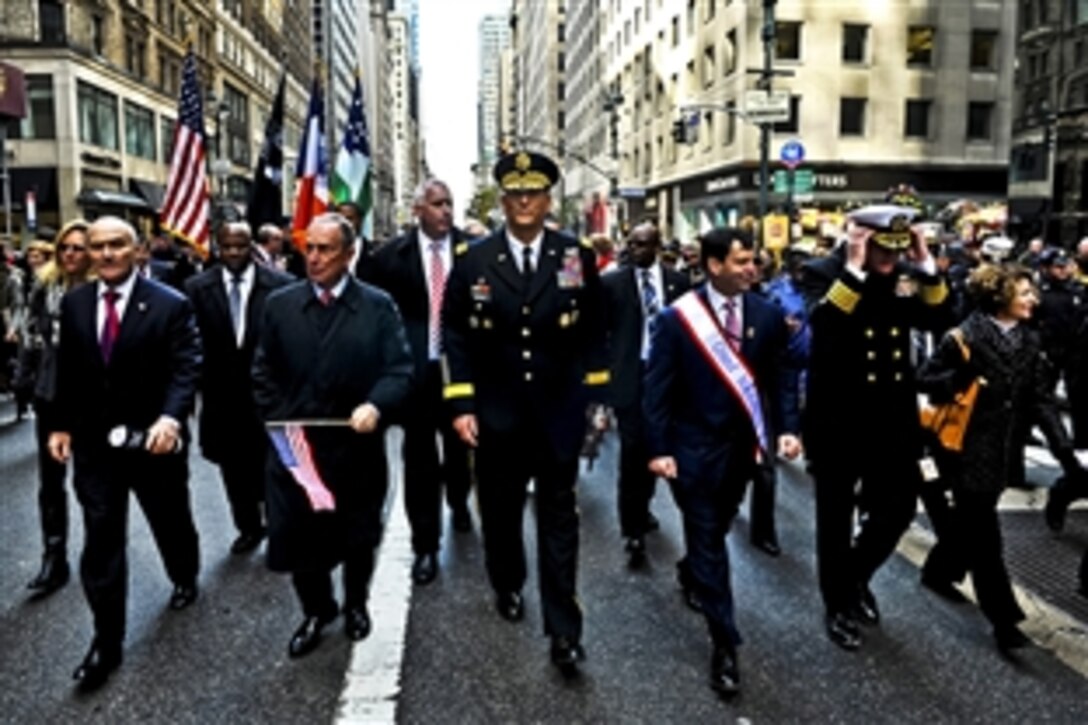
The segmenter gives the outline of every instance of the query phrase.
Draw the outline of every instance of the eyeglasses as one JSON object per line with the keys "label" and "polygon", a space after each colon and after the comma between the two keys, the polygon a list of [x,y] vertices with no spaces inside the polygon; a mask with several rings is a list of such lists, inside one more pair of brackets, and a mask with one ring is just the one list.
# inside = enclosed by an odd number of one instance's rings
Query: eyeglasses
{"label": "eyeglasses", "polygon": [[63,253],[68,251],[77,252],[85,252],[87,248],[85,245],[63,243],[58,245],[57,246],[57,253]]}

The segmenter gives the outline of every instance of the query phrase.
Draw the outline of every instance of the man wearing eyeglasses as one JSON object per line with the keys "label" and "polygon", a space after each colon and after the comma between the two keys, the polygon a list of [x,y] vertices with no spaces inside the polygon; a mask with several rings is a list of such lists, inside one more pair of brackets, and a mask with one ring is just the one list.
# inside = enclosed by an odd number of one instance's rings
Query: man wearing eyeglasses
{"label": "man wearing eyeglasses", "polygon": [[198,540],[189,503],[186,418],[191,414],[201,365],[200,339],[189,300],[167,286],[136,275],[134,264],[136,232],[124,219],[103,216],[88,227],[87,245],[97,282],[76,288],[62,300],[57,380],[56,424],[48,443],[51,455],[59,462],[74,459],[74,486],[84,514],[85,537],[81,568],[83,587],[93,613],[95,635],[90,650],[73,675],[82,690],[96,690],[121,663],[126,617],[126,539],[129,492],[133,492],[147,519],[174,588],[168,606],[177,611],[195,602],[199,561]]}

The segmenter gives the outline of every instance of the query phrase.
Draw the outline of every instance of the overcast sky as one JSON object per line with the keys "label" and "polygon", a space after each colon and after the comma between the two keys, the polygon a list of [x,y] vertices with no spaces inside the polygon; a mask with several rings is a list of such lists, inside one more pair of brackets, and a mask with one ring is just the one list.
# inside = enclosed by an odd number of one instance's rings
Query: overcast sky
{"label": "overcast sky", "polygon": [[460,222],[470,199],[472,184],[470,168],[476,157],[476,106],[479,69],[478,46],[478,27],[480,19],[486,14],[508,12],[511,0],[419,0],[420,24],[421,108],[427,160],[433,174],[449,183],[454,198],[456,219]]}

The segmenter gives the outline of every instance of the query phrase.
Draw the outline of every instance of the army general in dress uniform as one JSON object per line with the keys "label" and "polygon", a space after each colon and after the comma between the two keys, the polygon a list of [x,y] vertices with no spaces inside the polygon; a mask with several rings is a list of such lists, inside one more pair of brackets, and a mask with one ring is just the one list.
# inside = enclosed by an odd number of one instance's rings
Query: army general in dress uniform
{"label": "army general in dress uniform", "polygon": [[[854,211],[843,255],[830,256],[808,267],[805,273],[827,280],[828,288],[811,313],[812,343],[804,427],[805,444],[816,488],[818,572],[829,638],[844,649],[855,649],[862,643],[858,622],[876,624],[880,615],[869,585],[870,578],[895,549],[896,543],[913,518],[921,481],[922,437],[910,350],[911,328],[938,329],[947,322],[948,292],[924,243],[909,227],[919,212],[911,207],[880,205]],[[855,510],[864,514],[859,534],[853,536]]]}
{"label": "army general in dress uniform", "polygon": [[543,228],[551,203],[549,192],[560,172],[546,156],[522,151],[502,157],[493,171],[501,190],[507,227],[472,246],[450,273],[443,310],[444,351],[447,357],[447,383],[444,394],[454,409],[454,426],[463,441],[476,449],[476,472],[487,569],[500,615],[514,622],[524,617],[520,591],[527,575],[521,523],[528,481],[534,478],[538,534],[538,565],[545,631],[551,638],[551,656],[554,663],[566,671],[584,656],[581,645],[582,614],[576,595],[579,524],[574,490],[585,422],[585,409],[593,391],[608,383],[602,311],[602,291],[593,252],[570,237]]}

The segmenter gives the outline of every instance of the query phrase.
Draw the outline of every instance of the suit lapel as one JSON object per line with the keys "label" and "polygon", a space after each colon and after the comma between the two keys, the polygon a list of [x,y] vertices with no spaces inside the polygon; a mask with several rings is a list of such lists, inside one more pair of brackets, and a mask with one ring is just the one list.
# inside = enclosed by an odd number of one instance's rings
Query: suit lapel
{"label": "suit lapel", "polygon": [[520,274],[510,254],[504,233],[500,232],[491,238],[491,261],[489,265],[499,278],[509,285],[514,290],[519,292],[522,288],[522,282]]}
{"label": "suit lapel", "polygon": [[94,353],[91,357],[98,368],[104,368],[104,362],[101,355],[99,343],[98,312],[99,296],[99,282],[92,281],[85,285],[87,291],[88,303],[81,306],[78,318],[80,326]]}
{"label": "suit lapel", "polygon": [[670,305],[682,292],[681,288],[674,275],[669,274],[669,270],[663,266],[661,267],[662,275],[662,281],[664,288],[664,306]]}
{"label": "suit lapel", "polygon": [[131,293],[131,298],[125,307],[121,322],[118,336],[111,354],[111,363],[115,362],[119,356],[130,343],[139,337],[139,333],[150,307],[149,300],[149,284],[142,278],[137,275]]}
{"label": "suit lapel", "polygon": [[741,354],[746,361],[752,360],[756,350],[756,332],[759,321],[759,311],[758,306],[752,303],[751,293],[745,292],[742,297],[742,305]]}
{"label": "suit lapel", "polygon": [[556,274],[559,264],[559,250],[560,246],[552,235],[545,232],[542,242],[536,270],[531,281],[529,294],[527,298],[530,302],[538,296]]}

